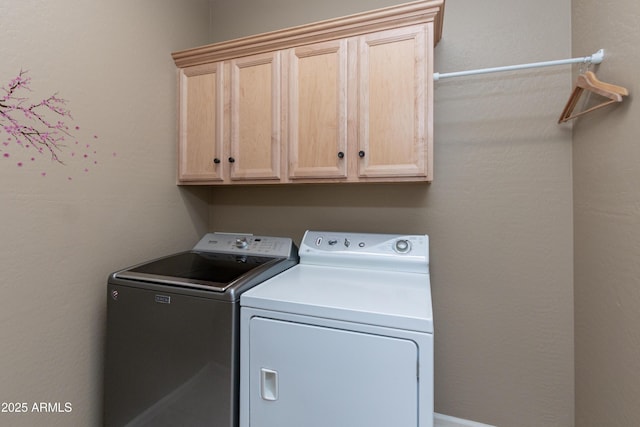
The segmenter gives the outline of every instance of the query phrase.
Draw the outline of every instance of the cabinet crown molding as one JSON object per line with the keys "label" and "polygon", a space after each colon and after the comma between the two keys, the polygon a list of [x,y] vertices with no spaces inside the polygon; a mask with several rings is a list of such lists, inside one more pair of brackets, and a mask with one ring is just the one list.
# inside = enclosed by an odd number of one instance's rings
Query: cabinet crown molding
{"label": "cabinet crown molding", "polygon": [[433,22],[433,42],[434,46],[438,43],[442,35],[444,6],[445,0],[431,0],[427,1],[417,1],[332,19],[317,22],[213,44],[171,53],[176,65],[180,68],[220,61],[261,53],[284,49],[307,44],[349,37],[387,29],[423,23]]}

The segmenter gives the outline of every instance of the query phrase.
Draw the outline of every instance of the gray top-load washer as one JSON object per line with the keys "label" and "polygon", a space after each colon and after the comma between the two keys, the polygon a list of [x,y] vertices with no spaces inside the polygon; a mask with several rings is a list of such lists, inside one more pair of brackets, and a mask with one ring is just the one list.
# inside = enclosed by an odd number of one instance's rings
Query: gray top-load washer
{"label": "gray top-load washer", "polygon": [[236,427],[238,422],[239,358],[239,298],[243,292],[298,263],[297,248],[289,238],[220,233],[209,233],[204,236],[193,249],[140,264],[111,274],[108,279],[106,347],[104,377],[104,426],[147,426],[208,425],[220,427]]}

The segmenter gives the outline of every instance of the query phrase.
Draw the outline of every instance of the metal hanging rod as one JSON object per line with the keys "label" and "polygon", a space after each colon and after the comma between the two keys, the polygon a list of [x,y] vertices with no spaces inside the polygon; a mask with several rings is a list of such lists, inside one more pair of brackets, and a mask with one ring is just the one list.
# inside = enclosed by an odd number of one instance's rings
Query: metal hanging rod
{"label": "metal hanging rod", "polygon": [[497,67],[464,71],[447,73],[433,73],[433,80],[437,81],[441,79],[448,78],[490,73],[526,69],[579,63],[588,64],[600,64],[604,58],[604,50],[602,48],[592,55],[584,57],[533,63],[524,64],[509,66]]}

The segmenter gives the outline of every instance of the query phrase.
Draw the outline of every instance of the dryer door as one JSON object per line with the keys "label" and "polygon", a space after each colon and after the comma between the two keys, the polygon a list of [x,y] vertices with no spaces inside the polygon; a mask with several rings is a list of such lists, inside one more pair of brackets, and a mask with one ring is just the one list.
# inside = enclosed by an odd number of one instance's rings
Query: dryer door
{"label": "dryer door", "polygon": [[250,383],[249,414],[251,427],[361,427],[414,427],[418,425],[418,380],[417,376],[418,346],[411,340],[263,318],[253,317],[250,322]]}

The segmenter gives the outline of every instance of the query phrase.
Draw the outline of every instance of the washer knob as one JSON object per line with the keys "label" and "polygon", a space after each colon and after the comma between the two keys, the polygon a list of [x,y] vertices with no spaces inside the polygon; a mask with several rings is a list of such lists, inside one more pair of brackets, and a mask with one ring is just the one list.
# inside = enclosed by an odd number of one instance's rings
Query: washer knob
{"label": "washer knob", "polygon": [[399,253],[407,253],[411,250],[411,246],[409,241],[405,239],[400,239],[396,241],[394,246],[394,250]]}
{"label": "washer knob", "polygon": [[237,238],[235,242],[235,246],[240,249],[243,249],[247,247],[248,246],[248,242],[246,238]]}

